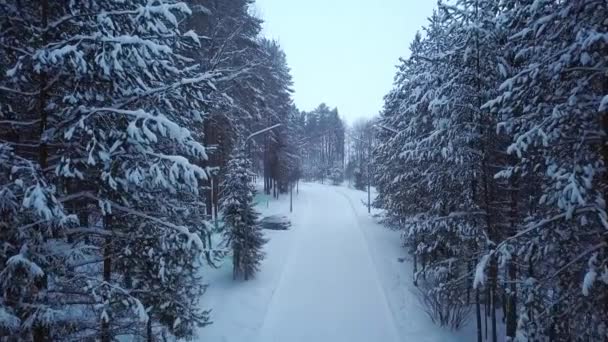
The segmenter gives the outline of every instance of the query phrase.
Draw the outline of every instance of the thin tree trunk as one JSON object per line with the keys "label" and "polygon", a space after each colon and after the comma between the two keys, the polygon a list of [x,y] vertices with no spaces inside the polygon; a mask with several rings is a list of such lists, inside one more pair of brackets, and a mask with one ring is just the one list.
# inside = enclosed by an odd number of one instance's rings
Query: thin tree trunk
{"label": "thin tree trunk", "polygon": [[[41,169],[44,170],[48,165],[48,151],[46,134],[45,134],[48,122],[48,114],[46,110],[46,104],[47,100],[46,96],[47,80],[47,73],[41,70],[39,77],[39,95],[37,107],[37,110],[40,117],[39,133],[40,143],[38,161]],[[35,321],[32,330],[32,338],[33,342],[44,342],[50,340],[50,328],[39,322]],[[41,27],[46,27],[48,24],[48,20],[49,0],[42,0],[40,9],[41,11]],[[46,289],[47,285],[47,276],[43,275],[41,279],[36,281],[35,286],[40,290]],[[46,44],[48,39],[46,31],[42,35],[42,45]]]}
{"label": "thin tree trunk", "polygon": [[213,217],[213,206],[212,195],[213,189],[211,180],[209,179],[207,183],[209,187],[209,191],[206,195],[204,201],[205,199],[205,213],[207,217],[210,221]]}
{"label": "thin tree trunk", "polygon": [[[111,282],[112,263],[111,252],[111,245],[112,241],[111,237],[106,237],[104,244],[103,279],[107,283]],[[102,319],[101,325],[100,338],[101,342],[111,342],[112,339],[110,331],[110,324],[109,320],[110,318],[109,314],[106,314],[107,319]],[[111,231],[112,229],[112,216],[107,214],[104,217],[104,225],[105,229]]]}
{"label": "thin tree trunk", "polygon": [[[467,287],[466,300],[467,305],[470,305],[470,300],[471,288],[473,284],[473,278],[471,278],[471,282],[469,283]],[[471,262],[467,262],[467,272],[469,275],[472,271],[472,267]]]}
{"label": "thin tree trunk", "polygon": [[492,272],[491,284],[490,295],[491,300],[490,301],[490,307],[492,335],[492,342],[497,342],[497,334],[496,303],[497,281],[497,266],[495,258],[492,258],[491,264]]}
{"label": "thin tree trunk", "polygon": [[[45,137],[48,121],[48,114],[46,110],[46,104],[47,100],[46,96],[47,80],[47,72],[41,71],[39,75],[39,94],[37,110],[40,116],[39,133],[40,140],[39,155],[39,162],[40,166],[43,170],[47,167],[48,153],[47,138]],[[48,10],[49,4],[48,0],[41,0],[41,23],[42,27],[46,27],[48,24]],[[46,44],[48,39],[46,31],[42,34],[42,45]]]}
{"label": "thin tree trunk", "polygon": [[[514,252],[507,267],[507,279],[511,282],[508,286],[509,290],[506,303],[507,307],[506,314],[506,336],[514,340],[517,329],[517,283],[516,285],[517,277],[517,254]],[[511,234],[513,235],[517,233],[517,225],[519,212],[518,207],[518,198],[519,190],[518,192],[519,183],[517,179],[516,179],[509,183],[509,184],[512,189],[510,194],[511,208],[510,216]]]}
{"label": "thin tree trunk", "polygon": [[236,280],[238,276],[239,272],[239,265],[240,259],[239,255],[240,255],[238,251],[235,251],[233,255],[233,279]]}
{"label": "thin tree trunk", "polygon": [[510,261],[508,267],[508,278],[510,281],[509,289],[510,289],[509,293],[507,297],[506,324],[506,336],[514,339],[516,334],[517,326],[517,288],[516,284],[517,276],[517,260],[515,254]]}
{"label": "thin tree trunk", "polygon": [[[602,156],[604,165],[608,165],[608,140],[605,136],[602,146]],[[608,172],[604,172],[603,182],[604,188],[604,200],[608,199]],[[605,111],[602,117],[602,127],[604,132],[608,132],[608,111]],[[608,79],[604,76],[603,88],[604,94],[608,93]],[[608,296],[604,296],[604,308],[605,312],[608,312]],[[608,246],[608,234],[604,234],[604,241]],[[608,254],[608,247],[604,247],[604,255]],[[608,48],[604,50],[608,53]]]}
{"label": "thin tree trunk", "polygon": [[414,232],[414,251],[413,255],[414,259],[413,262],[413,280],[414,286],[417,286],[417,279],[418,265],[417,259],[418,261],[418,256],[416,251],[417,247],[417,236]]}
{"label": "thin tree trunk", "polygon": [[486,293],[484,305],[484,326],[485,334],[484,334],[486,342],[488,339],[488,324],[489,308],[488,310],[489,302],[489,294],[486,288]]}
{"label": "thin tree trunk", "polygon": [[480,293],[479,288],[475,288],[475,301],[476,313],[477,333],[477,340],[478,342],[482,342],[482,327],[481,314],[480,297]]}
{"label": "thin tree trunk", "polygon": [[214,179],[212,188],[213,188],[212,194],[213,198],[214,220],[214,226],[216,230],[219,229],[219,221],[218,217],[219,207],[219,181],[217,176],[213,176],[213,180]]}
{"label": "thin tree trunk", "polygon": [[149,318],[146,325],[147,327],[147,342],[153,342],[154,338],[153,337],[152,322],[151,318]]}

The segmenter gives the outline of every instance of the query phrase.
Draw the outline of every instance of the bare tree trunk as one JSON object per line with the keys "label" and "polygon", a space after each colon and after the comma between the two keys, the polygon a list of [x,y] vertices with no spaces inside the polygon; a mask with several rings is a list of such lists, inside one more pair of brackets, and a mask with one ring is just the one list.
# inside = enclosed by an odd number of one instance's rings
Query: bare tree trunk
{"label": "bare tree trunk", "polygon": [[[469,284],[467,284],[466,302],[469,306],[471,302],[469,301],[471,300],[470,296],[471,292],[471,288],[473,285],[473,278],[471,278],[471,280]],[[471,265],[471,262],[467,262],[467,273],[470,274],[472,273],[472,270],[474,266]]]}
{"label": "bare tree trunk", "polygon": [[[46,96],[47,80],[47,73],[41,70],[39,77],[39,96],[37,106],[37,110],[40,117],[39,134],[40,141],[38,161],[41,169],[44,170],[48,165],[48,149],[47,145],[46,132],[48,121],[48,114],[46,110],[46,104],[47,100]],[[35,321],[32,330],[32,336],[33,342],[44,342],[50,340],[50,328],[40,323]],[[47,27],[48,23],[49,0],[43,0],[40,2],[41,18],[41,27]],[[39,289],[46,289],[47,285],[47,279],[45,274],[41,279],[36,281],[35,286]],[[44,45],[48,42],[48,37],[46,31],[42,35],[42,44]]]}
{"label": "bare tree trunk", "polygon": [[[108,283],[111,281],[112,264],[111,249],[111,245],[112,241],[111,236],[105,238],[104,247],[103,276],[104,281]],[[111,342],[112,339],[110,329],[109,315],[110,314],[106,315],[107,319],[102,318],[101,326],[100,337],[101,342]],[[104,217],[104,225],[105,229],[111,231],[112,229],[112,216],[107,214]]]}
{"label": "bare tree trunk", "polygon": [[476,300],[475,301],[476,313],[477,333],[477,340],[478,342],[482,342],[482,325],[481,316],[480,297],[479,288],[475,288],[475,296]]}
{"label": "bare tree trunk", "polygon": [[484,305],[484,318],[485,338],[486,342],[488,338],[488,324],[489,308],[488,310],[489,302],[489,294],[486,288],[486,293]]}
{"label": "bare tree trunk", "polygon": [[233,279],[236,280],[238,276],[239,272],[239,267],[240,259],[239,255],[240,255],[238,251],[234,251],[233,258]]}
{"label": "bare tree trunk", "polygon": [[497,342],[497,331],[496,308],[496,303],[497,281],[497,265],[496,261],[494,257],[492,257],[491,264],[492,275],[490,287],[490,307],[492,335],[492,342]]}
{"label": "bare tree trunk", "polygon": [[152,320],[149,318],[146,325],[147,327],[147,342],[153,342],[154,338],[153,340]]}
{"label": "bare tree trunk", "polygon": [[515,254],[510,261],[508,267],[508,278],[510,282],[509,286],[510,292],[507,297],[506,324],[506,336],[514,339],[516,334],[517,326],[517,288],[516,284],[517,276],[517,260]]}
{"label": "bare tree trunk", "polygon": [[418,265],[417,259],[418,259],[416,250],[417,248],[417,236],[415,232],[414,234],[414,249],[413,258],[414,256],[413,265],[413,280],[414,286],[417,286],[417,279]]}
{"label": "bare tree trunk", "polygon": [[[601,151],[604,165],[608,165],[608,139],[604,137]],[[608,172],[604,172],[603,182],[604,190],[604,200],[608,200]],[[602,127],[604,132],[608,132],[608,111],[605,111],[602,117]],[[604,77],[603,87],[604,91],[604,94],[608,93],[608,78]],[[604,295],[604,307],[605,313],[608,313],[608,295]],[[604,234],[604,241],[608,246],[608,234]],[[604,247],[604,255],[608,254],[608,247]],[[608,48],[604,50],[608,52]]]}
{"label": "bare tree trunk", "polygon": [[218,176],[213,176],[213,183],[212,190],[213,188],[212,194],[213,198],[212,199],[213,203],[214,215],[214,225],[215,229],[219,229],[219,221],[218,217],[219,207],[219,181]]}
{"label": "bare tree trunk", "polygon": [[[517,326],[517,283],[516,285],[517,277],[517,256],[514,252],[507,267],[507,278],[511,283],[508,285],[509,291],[505,305],[507,306],[506,315],[506,336],[514,339],[516,334]],[[518,197],[519,191],[517,190],[519,185],[517,180],[509,183],[512,188],[510,196],[511,206],[510,218],[511,232],[513,235],[517,233],[517,225],[519,212],[518,207]]]}
{"label": "bare tree trunk", "polygon": [[[39,162],[40,166],[43,170],[47,167],[48,153],[48,149],[45,134],[48,122],[48,114],[46,110],[46,102],[47,74],[42,70],[39,75],[39,96],[37,109],[39,113],[40,117],[39,134],[40,138],[39,155]],[[48,0],[41,0],[41,21],[42,27],[46,27],[48,24],[48,11],[49,4]],[[43,44],[46,44],[48,39],[46,31],[42,36],[42,40]]]}

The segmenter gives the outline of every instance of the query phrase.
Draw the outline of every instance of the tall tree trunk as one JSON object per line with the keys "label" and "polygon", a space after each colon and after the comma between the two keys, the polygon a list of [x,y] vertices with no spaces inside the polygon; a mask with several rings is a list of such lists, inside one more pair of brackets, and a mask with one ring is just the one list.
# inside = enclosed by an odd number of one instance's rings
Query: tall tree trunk
{"label": "tall tree trunk", "polygon": [[475,290],[475,301],[476,313],[477,333],[477,340],[478,342],[482,342],[482,327],[481,314],[480,295],[480,291],[478,287]]}
{"label": "tall tree trunk", "polygon": [[[48,151],[47,138],[45,134],[48,122],[48,114],[46,110],[46,104],[47,100],[46,95],[47,81],[48,83],[46,71],[42,70],[39,75],[39,94],[37,110],[40,116],[39,133],[40,138],[39,155],[39,163],[43,171],[47,167],[48,155]],[[44,29],[48,24],[48,18],[49,4],[48,0],[41,0],[41,25]],[[47,43],[48,37],[45,29],[42,35],[42,44],[44,45]]]}
{"label": "tall tree trunk", "polygon": [[235,281],[238,277],[240,272],[240,252],[237,250],[235,250],[233,256],[233,278]]}
{"label": "tall tree trunk", "polygon": [[[603,140],[602,149],[602,156],[604,165],[608,165],[608,139],[605,135]],[[603,192],[604,201],[608,201],[608,172],[605,171],[603,178],[604,194]],[[605,111],[602,117],[602,127],[605,134],[608,134],[608,111]],[[605,292],[604,301],[604,307],[605,313],[608,317],[608,296]],[[603,93],[606,94],[608,93],[608,78],[604,77],[603,88]],[[608,234],[604,234],[604,241],[606,244],[608,246]],[[607,247],[604,247],[604,255],[608,255],[608,247]],[[608,48],[606,48],[604,52],[608,53]]]}
{"label": "tall tree trunk", "polygon": [[214,222],[214,226],[216,230],[219,228],[219,221],[218,217],[219,209],[219,181],[218,176],[212,176],[213,181],[212,184],[213,207],[214,213],[213,212]]}
{"label": "tall tree trunk", "polygon": [[152,322],[151,318],[149,318],[146,325],[147,329],[147,342],[153,342],[154,338],[153,337]]}
{"label": "tall tree trunk", "polygon": [[[514,339],[516,334],[517,326],[517,283],[516,285],[517,277],[517,254],[514,252],[507,267],[507,278],[510,282],[509,287],[508,285],[509,291],[506,303],[507,307],[506,314],[506,336]],[[518,217],[519,213],[518,206],[518,195],[519,193],[518,188],[519,184],[518,179],[509,183],[512,187],[510,197],[511,206],[510,217],[511,234],[517,234],[517,229]]]}
{"label": "tall tree trunk", "polygon": [[486,292],[484,306],[484,320],[485,338],[486,342],[488,339],[488,324],[489,308],[488,310],[489,302],[489,292],[487,288],[486,287]]}
{"label": "tall tree trunk", "polygon": [[[46,110],[47,96],[46,97],[47,79],[47,75],[44,70],[39,73],[39,90],[37,108],[38,114],[40,118],[39,132],[39,150],[38,161],[42,170],[45,170],[48,165],[48,152],[46,132],[48,121],[48,114]],[[45,325],[40,322],[35,321],[32,328],[32,338],[33,342],[44,342],[50,340],[50,329]],[[48,24],[49,8],[49,0],[41,0],[40,4],[41,18],[41,27],[46,28]],[[48,286],[47,280],[47,276],[43,275],[35,284],[39,292]],[[42,45],[46,45],[49,38],[45,30],[42,35]]]}
{"label": "tall tree trunk", "polygon": [[506,336],[514,339],[516,334],[517,326],[517,287],[516,283],[517,277],[517,261],[516,256],[513,256],[509,263],[508,268],[508,279],[510,280],[509,289],[509,293],[507,297],[506,326]]}
{"label": "tall tree trunk", "polygon": [[[470,282],[467,285],[466,301],[467,305],[470,305],[471,301],[471,289],[473,286],[473,278],[470,278]],[[467,274],[472,274],[473,269],[474,267],[474,263],[472,266],[472,262],[468,261],[467,264]]]}
{"label": "tall tree trunk", "polygon": [[415,232],[414,235],[414,249],[413,258],[414,256],[413,265],[413,282],[414,286],[417,286],[417,280],[418,264],[417,260],[418,262],[417,243],[418,245],[417,236]]}
{"label": "tall tree trunk", "polygon": [[[111,281],[112,265],[112,250],[111,246],[112,242],[111,235],[105,238],[103,253],[104,253],[103,270],[103,280],[108,283]],[[109,320],[111,315],[107,314],[107,319],[102,319],[101,325],[100,338],[101,342],[111,342],[112,339],[110,329],[110,324]],[[113,217],[107,213],[104,217],[104,225],[105,229],[111,232],[112,231]]]}
{"label": "tall tree trunk", "polygon": [[492,342],[497,342],[497,329],[496,308],[497,286],[497,264],[496,259],[492,256],[491,265],[492,275],[490,281],[491,281],[490,286],[490,307],[492,335]]}

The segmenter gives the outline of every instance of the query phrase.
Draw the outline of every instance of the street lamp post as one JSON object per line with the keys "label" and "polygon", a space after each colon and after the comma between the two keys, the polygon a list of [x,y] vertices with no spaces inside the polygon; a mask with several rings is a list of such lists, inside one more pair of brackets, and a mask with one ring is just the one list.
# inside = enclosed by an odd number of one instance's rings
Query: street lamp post
{"label": "street lamp post", "polygon": [[[371,152],[371,136],[370,136],[368,144],[368,166],[367,164],[368,169],[367,174],[368,172],[368,213],[371,213],[370,198],[370,174]],[[398,134],[401,132],[396,129],[380,124],[374,124],[373,127],[379,128],[385,130],[394,134]]]}
{"label": "street lamp post", "polygon": [[353,137],[353,136],[349,134],[351,138],[360,142],[367,146],[368,151],[367,170],[367,203],[368,213],[371,213],[371,145],[372,147],[371,138],[371,134],[369,137],[367,142],[361,139]]}
{"label": "street lamp post", "polygon": [[368,153],[367,174],[367,186],[368,206],[368,214],[371,213],[371,189],[370,191],[371,185],[371,176],[370,172],[371,158],[371,134],[368,139]]}
{"label": "street lamp post", "polygon": [[394,134],[398,134],[401,132],[396,129],[380,124],[374,124],[373,126],[377,128],[383,129],[390,132]]}
{"label": "street lamp post", "polygon": [[293,211],[293,186],[294,188],[293,182],[290,182],[290,213],[294,212]]}
{"label": "street lamp post", "polygon": [[252,139],[253,138],[257,136],[267,132],[271,130],[279,127],[283,125],[279,123],[272,126],[270,126],[255,132],[249,135],[244,141],[245,146],[244,147],[246,151],[246,153],[249,153],[248,148],[247,149],[249,143]]}
{"label": "street lamp post", "polygon": [[[243,143],[244,145],[243,147],[248,155],[251,154],[249,146],[249,142],[255,137],[279,127],[283,125],[279,123],[265,128],[252,133],[248,136],[245,139]],[[263,166],[266,167],[266,166],[267,165]]]}
{"label": "street lamp post", "polygon": [[270,126],[255,132],[249,135],[245,140],[245,142],[247,142],[256,136],[262,134],[271,130],[279,127],[283,125],[279,123],[272,126]]}

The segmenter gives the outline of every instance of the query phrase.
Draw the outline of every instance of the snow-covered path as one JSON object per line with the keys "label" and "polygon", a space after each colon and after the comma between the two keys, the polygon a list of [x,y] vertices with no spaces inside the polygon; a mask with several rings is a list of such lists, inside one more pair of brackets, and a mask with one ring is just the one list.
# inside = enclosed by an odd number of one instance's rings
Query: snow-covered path
{"label": "snow-covered path", "polygon": [[368,197],[365,192],[348,188],[309,183],[302,183],[299,195],[294,195],[294,212],[289,214],[289,197],[283,195],[278,201],[262,194],[257,195],[258,209],[265,215],[287,215],[293,224],[289,231],[264,231],[270,242],[265,247],[266,257],[259,272],[254,279],[245,282],[232,280],[231,261],[228,257],[220,269],[205,269],[204,277],[209,284],[209,289],[202,299],[204,309],[212,309],[211,316],[213,324],[199,330],[198,342],[289,342],[307,341],[322,342],[373,342],[414,341],[419,342],[472,341],[475,332],[468,328],[456,333],[441,328],[433,324],[418,300],[417,291],[412,284],[412,266],[400,242],[400,232],[387,229],[370,216],[362,202]]}
{"label": "snow-covered path", "polygon": [[263,322],[259,338],[260,342],[281,341],[379,341],[390,342],[399,340],[396,327],[383,289],[379,282],[369,249],[359,226],[357,215],[349,199],[327,186],[308,186],[307,191],[307,205],[306,212],[310,214],[301,222],[276,290],[269,304],[269,308]]}

